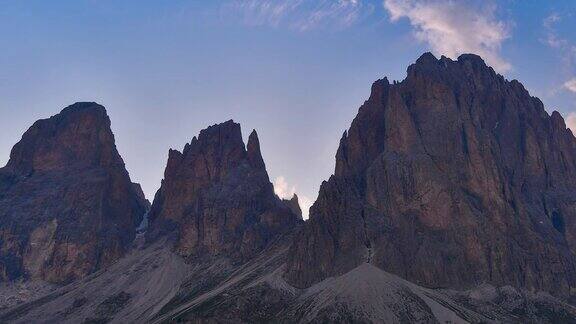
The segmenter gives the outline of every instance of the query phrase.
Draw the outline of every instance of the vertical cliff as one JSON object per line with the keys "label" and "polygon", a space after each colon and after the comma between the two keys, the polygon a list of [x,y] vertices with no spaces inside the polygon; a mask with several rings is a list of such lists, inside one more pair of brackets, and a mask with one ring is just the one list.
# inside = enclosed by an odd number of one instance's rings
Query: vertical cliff
{"label": "vertical cliff", "polygon": [[68,282],[107,266],[122,256],[135,236],[135,229],[147,207],[139,186],[132,183],[115,145],[109,119],[104,108],[96,103],[75,103],[51,118],[37,121],[25,133],[20,141],[13,147],[8,164],[0,170],[0,277],[4,280],[19,278],[37,278],[59,283]]}
{"label": "vertical cliff", "polygon": [[156,195],[150,212],[151,230],[149,238],[167,235],[175,241],[175,249],[179,254],[190,257],[211,256],[226,256],[238,260],[250,258],[260,251],[279,234],[288,231],[299,222],[298,216],[275,195],[261,155],[259,140],[255,130],[250,135],[246,148],[242,139],[240,125],[231,121],[211,126],[200,132],[199,136],[186,145],[182,153],[171,149],[161,187]]}
{"label": "vertical cliff", "polygon": [[285,276],[294,284],[302,288],[330,276],[344,273],[361,264],[367,262],[421,285],[432,287],[469,288],[485,282],[553,292],[558,295],[570,296],[576,283],[576,140],[558,112],[548,115],[539,99],[531,96],[518,81],[507,81],[475,55],[462,55],[456,61],[426,53],[408,68],[406,80],[390,84],[386,78],[373,83],[370,97],[361,107],[349,130],[343,134],[336,156],[335,175],[322,184],[318,199],[312,207],[309,221],[294,242]]}

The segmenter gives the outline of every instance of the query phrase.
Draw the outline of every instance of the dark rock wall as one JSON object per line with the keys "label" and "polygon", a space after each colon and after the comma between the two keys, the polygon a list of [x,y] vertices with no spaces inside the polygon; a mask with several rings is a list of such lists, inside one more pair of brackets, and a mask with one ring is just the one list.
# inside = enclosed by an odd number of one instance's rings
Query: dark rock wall
{"label": "dark rock wall", "polygon": [[374,82],[370,97],[360,109],[350,128],[343,136],[337,153],[335,174],[321,186],[319,197],[311,209],[310,220],[292,245],[286,276],[293,284],[303,287],[333,275],[343,273],[366,261],[416,283],[431,287],[468,288],[484,282],[550,291],[554,294],[568,296],[576,285],[576,140],[558,112],[547,114],[540,100],[531,96],[518,81],[507,81],[475,55],[462,55],[456,62],[443,57],[439,60],[427,52],[410,66],[405,80],[391,84],[385,79]]}
{"label": "dark rock wall", "polygon": [[135,229],[146,209],[146,203],[142,194],[130,180],[122,159],[116,149],[109,119],[104,108],[96,103],[78,103],[64,109],[61,113],[50,118],[38,121],[26,131],[21,140],[12,150],[8,164],[0,170],[0,279],[7,280],[23,277],[38,278],[58,283],[68,282],[107,266],[122,256],[135,236]]}
{"label": "dark rock wall", "polygon": [[195,257],[224,255],[239,260],[250,258],[265,247],[275,236],[292,228],[299,222],[298,216],[276,196],[269,180],[261,154],[259,142],[256,132],[252,132],[245,148],[242,138],[240,124],[230,121],[202,130],[198,138],[194,137],[191,143],[186,145],[182,153],[174,150],[170,150],[162,186],[156,194],[150,214],[151,230],[148,235],[149,241],[166,234],[175,240],[175,249],[181,255]]}

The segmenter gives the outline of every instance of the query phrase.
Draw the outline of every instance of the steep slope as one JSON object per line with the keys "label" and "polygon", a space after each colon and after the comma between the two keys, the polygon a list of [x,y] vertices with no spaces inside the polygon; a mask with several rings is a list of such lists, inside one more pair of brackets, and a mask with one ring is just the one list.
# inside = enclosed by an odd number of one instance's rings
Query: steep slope
{"label": "steep slope", "polygon": [[48,322],[67,323],[92,322],[123,323],[171,323],[176,322],[197,323],[436,323],[576,323],[576,308],[543,293],[533,293],[508,287],[497,288],[485,285],[471,291],[446,291],[423,288],[369,264],[365,263],[340,276],[328,278],[306,289],[299,289],[286,282],[283,275],[290,237],[281,236],[255,257],[242,265],[232,264],[225,258],[214,258],[208,262],[189,263],[160,243],[135,251],[109,268],[29,302],[0,313],[0,321],[15,323]]}
{"label": "steep slope", "polygon": [[0,315],[0,320],[4,322],[27,323],[83,323],[87,322],[98,323],[113,320],[117,323],[143,323],[151,320],[162,307],[174,297],[183,281],[193,269],[185,263],[183,259],[160,244],[156,244],[145,250],[133,250],[126,256],[104,271],[100,271],[66,286],[54,290],[28,303],[15,307]]}
{"label": "steep slope", "polygon": [[148,207],[139,186],[131,182],[123,161],[116,149],[109,119],[104,108],[96,103],[75,103],[51,118],[38,121],[26,131],[21,140],[12,150],[8,164],[0,170],[0,279],[5,280],[24,278],[39,279],[57,283],[65,283],[82,277],[96,270],[106,267],[124,254],[134,237],[136,227]]}
{"label": "steep slope", "polygon": [[465,289],[488,283],[548,291],[562,297],[571,297],[576,285],[576,140],[558,112],[547,114],[540,100],[531,96],[518,81],[507,81],[475,55],[462,55],[456,61],[426,53],[408,68],[406,80],[390,84],[386,78],[375,82],[369,99],[361,107],[349,130],[342,137],[336,157],[335,174],[321,186],[319,197],[311,209],[310,220],[292,245],[286,276],[291,283],[299,287],[307,287],[328,277],[345,273],[366,262],[423,286]]}
{"label": "steep slope", "polygon": [[170,149],[168,161],[162,186],[157,193],[149,215],[151,230],[149,234],[150,239],[168,235],[174,239],[176,252],[188,257],[203,257],[226,256],[238,261],[246,260],[259,252],[277,235],[290,230],[296,226],[301,219],[275,195],[261,155],[259,140],[255,130],[250,135],[246,149],[242,139],[240,125],[231,121],[212,126],[200,132],[198,138],[194,137],[191,143],[186,145],[182,153]]}
{"label": "steep slope", "polygon": [[302,211],[300,207],[298,196],[295,194],[293,194],[292,198],[288,200],[289,199],[283,199],[283,201],[292,211],[295,215],[297,215],[299,219],[302,219]]}

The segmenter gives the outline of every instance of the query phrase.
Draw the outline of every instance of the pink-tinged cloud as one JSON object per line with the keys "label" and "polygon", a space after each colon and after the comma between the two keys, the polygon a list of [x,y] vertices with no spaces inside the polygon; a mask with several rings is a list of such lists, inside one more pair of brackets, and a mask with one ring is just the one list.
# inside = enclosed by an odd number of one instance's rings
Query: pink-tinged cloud
{"label": "pink-tinged cloud", "polygon": [[391,21],[395,22],[404,18],[408,19],[413,28],[416,39],[427,44],[435,54],[455,58],[464,53],[473,53],[481,56],[495,69],[500,72],[505,72],[511,70],[511,64],[501,56],[500,52],[502,43],[510,37],[509,24],[495,18],[495,7],[487,5],[482,6],[472,5],[466,1],[430,0],[384,0],[384,8],[388,11]]}
{"label": "pink-tinged cloud", "polygon": [[576,112],[572,112],[568,114],[565,121],[566,122],[566,126],[575,134],[576,134]]}
{"label": "pink-tinged cloud", "polygon": [[576,93],[576,78],[572,78],[572,79],[565,82],[564,85],[565,88],[570,91]]}

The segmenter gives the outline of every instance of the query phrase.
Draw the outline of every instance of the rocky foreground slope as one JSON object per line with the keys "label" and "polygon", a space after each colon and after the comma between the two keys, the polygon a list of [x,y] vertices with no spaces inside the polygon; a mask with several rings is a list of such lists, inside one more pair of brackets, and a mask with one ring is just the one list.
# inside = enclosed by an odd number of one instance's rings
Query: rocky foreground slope
{"label": "rocky foreground slope", "polygon": [[322,185],[308,222],[302,223],[297,198],[282,201],[274,195],[260,151],[260,143],[254,131],[244,147],[239,125],[231,121],[204,129],[182,152],[170,151],[164,179],[150,211],[145,244],[135,244],[133,249],[116,263],[71,284],[55,288],[35,299],[0,311],[0,322],[29,323],[170,323],[503,323],[576,323],[576,308],[571,304],[576,270],[574,217],[576,197],[576,140],[558,113],[546,114],[540,101],[532,96],[516,81],[506,81],[475,55],[463,55],[456,61],[425,54],[408,68],[408,76],[403,82],[376,81],[372,93],[341,140],[336,157],[336,173]]}
{"label": "rocky foreground slope", "polygon": [[78,103],[66,108],[60,113],[48,119],[39,120],[25,132],[21,140],[12,150],[8,164],[0,170],[0,280],[27,279],[40,279],[51,282],[64,283],[72,281],[111,264],[125,254],[135,235],[134,230],[148,207],[139,185],[132,183],[122,159],[116,149],[109,119],[104,108],[96,103]]}
{"label": "rocky foreground slope", "polygon": [[292,286],[283,278],[289,248],[292,237],[280,236],[256,257],[242,264],[235,263],[224,257],[213,258],[208,262],[190,262],[172,251],[171,245],[157,243],[142,250],[135,250],[105,271],[100,271],[86,278],[48,293],[33,301],[0,312],[0,321],[14,323],[277,323],[576,323],[576,308],[546,293],[525,291],[511,286],[497,287],[486,285],[463,291],[432,289],[419,286],[367,263],[363,264],[340,276],[331,277],[304,289]]}

